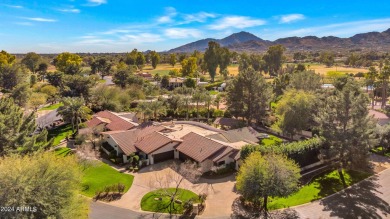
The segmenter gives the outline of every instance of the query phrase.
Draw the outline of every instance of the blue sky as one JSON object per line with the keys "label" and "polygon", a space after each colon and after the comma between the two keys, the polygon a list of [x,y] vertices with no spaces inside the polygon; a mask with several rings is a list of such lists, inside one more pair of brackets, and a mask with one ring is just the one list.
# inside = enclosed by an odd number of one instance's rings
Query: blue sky
{"label": "blue sky", "polygon": [[277,1],[243,0],[149,0],[144,1],[126,0],[55,0],[51,1],[39,0],[0,0],[0,49],[15,53],[23,53],[33,51],[41,53],[54,53],[66,51],[73,52],[126,52],[136,48],[143,51],[148,49],[160,51],[167,50],[197,40],[205,38],[222,38],[239,31],[248,31],[263,39],[272,40],[284,37],[313,35],[318,36],[330,36],[348,37],[355,34],[373,31],[383,31],[390,28],[390,1],[383,0],[373,1],[354,0],[340,1],[281,0]]}

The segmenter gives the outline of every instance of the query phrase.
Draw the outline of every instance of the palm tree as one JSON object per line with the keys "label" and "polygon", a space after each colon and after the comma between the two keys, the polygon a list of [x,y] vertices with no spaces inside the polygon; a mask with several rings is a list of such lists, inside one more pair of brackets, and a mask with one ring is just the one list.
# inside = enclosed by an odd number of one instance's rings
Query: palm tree
{"label": "palm tree", "polygon": [[62,99],[63,106],[59,107],[57,111],[58,115],[60,115],[63,117],[64,121],[70,122],[72,125],[72,132],[75,133],[75,126],[76,128],[76,132],[80,131],[79,130],[79,124],[83,121],[90,119],[92,111],[86,105],[85,107],[85,102],[83,98],[77,97],[66,97]]}
{"label": "palm tree", "polygon": [[196,102],[196,107],[197,117],[198,122],[199,120],[199,104],[200,102],[204,102],[205,100],[206,92],[208,92],[203,89],[197,89],[193,95],[192,96],[192,101],[195,102]]}
{"label": "palm tree", "polygon": [[192,89],[194,88],[183,87],[179,87],[174,90],[174,93],[181,95],[183,102],[186,107],[186,120],[188,120],[189,115],[189,106],[191,101],[191,97],[194,90]]}
{"label": "palm tree", "polygon": [[168,100],[168,105],[169,107],[173,112],[175,118],[178,112],[180,107],[184,104],[182,96],[177,94],[171,94]]}
{"label": "palm tree", "polygon": [[149,108],[153,113],[153,118],[156,119],[161,115],[166,115],[166,107],[162,101],[154,101],[149,104]]}
{"label": "palm tree", "polygon": [[145,121],[145,112],[148,110],[149,106],[147,102],[142,102],[138,103],[136,110],[137,112],[141,114],[141,119],[144,123]]}
{"label": "palm tree", "polygon": [[374,88],[375,81],[378,76],[378,73],[375,67],[373,66],[372,65],[369,69],[368,73],[366,75],[366,82],[368,86],[371,85],[372,89],[372,108],[374,108],[375,97]]}

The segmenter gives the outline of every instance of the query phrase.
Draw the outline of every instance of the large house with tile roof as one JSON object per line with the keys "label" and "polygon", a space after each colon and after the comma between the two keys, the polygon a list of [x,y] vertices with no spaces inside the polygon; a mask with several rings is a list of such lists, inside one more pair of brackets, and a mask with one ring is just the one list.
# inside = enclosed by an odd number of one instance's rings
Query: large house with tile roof
{"label": "large house with tile roof", "polygon": [[240,163],[240,149],[245,145],[258,143],[261,135],[250,127],[246,127],[234,130],[224,131],[201,123],[180,121],[176,123],[172,122],[164,123],[147,123],[132,127],[131,129],[115,130],[109,129],[101,134],[104,140],[103,149],[106,153],[110,153],[115,152],[117,156],[122,156],[125,163],[129,161],[130,157],[134,154],[139,155],[142,160],[149,165],[172,159],[191,160],[202,166],[204,172],[210,171],[212,167],[221,168],[233,162],[238,170]]}
{"label": "large house with tile roof", "polygon": [[138,126],[138,120],[135,114],[136,113],[116,113],[109,111],[102,111],[92,116],[94,117],[86,123],[87,127],[91,129],[93,129],[97,127],[101,127],[106,131],[118,131],[129,130],[137,126]]}

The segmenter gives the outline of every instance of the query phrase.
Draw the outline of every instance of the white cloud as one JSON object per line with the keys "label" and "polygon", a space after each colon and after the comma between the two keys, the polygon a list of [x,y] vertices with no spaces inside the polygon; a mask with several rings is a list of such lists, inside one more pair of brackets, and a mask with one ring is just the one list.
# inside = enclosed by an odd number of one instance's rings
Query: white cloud
{"label": "white cloud", "polygon": [[24,8],[24,7],[20,5],[16,5],[2,4],[5,6],[11,8],[20,9]]}
{"label": "white cloud", "polygon": [[259,19],[243,16],[228,16],[222,18],[218,20],[214,23],[210,25],[209,24],[209,29],[216,30],[221,30],[229,28],[235,28],[239,29],[257,26],[260,26],[266,24],[266,20]]}
{"label": "white cloud", "polygon": [[173,19],[177,14],[176,9],[172,7],[169,7],[165,8],[165,15],[158,18],[157,17],[157,22],[160,23],[170,23],[174,22],[174,19]]}
{"label": "white cloud", "polygon": [[53,19],[42,18],[38,17],[24,17],[24,19],[32,21],[43,22],[57,22],[57,20]]}
{"label": "white cloud", "polygon": [[107,2],[107,0],[88,0],[88,4],[83,5],[86,6],[91,6],[91,7],[95,6],[99,6],[103,4],[106,4]]}
{"label": "white cloud", "polygon": [[120,36],[121,41],[132,43],[136,43],[140,44],[147,43],[151,43],[160,41],[164,40],[160,37],[160,35],[148,33],[142,33],[138,34],[128,34]]}
{"label": "white cloud", "polygon": [[80,13],[80,10],[75,8],[70,8],[68,9],[58,9],[58,11],[66,13]]}
{"label": "white cloud", "polygon": [[184,21],[180,23],[183,24],[185,24],[195,22],[203,23],[204,22],[209,18],[214,18],[218,15],[212,13],[202,12],[198,12],[200,13],[192,14],[185,14],[183,17]]}
{"label": "white cloud", "polygon": [[302,14],[291,14],[287,15],[284,15],[280,16],[280,19],[279,23],[290,23],[296,21],[305,19],[305,16]]}
{"label": "white cloud", "polygon": [[202,36],[202,34],[199,30],[195,29],[188,28],[169,28],[164,31],[165,36],[166,36],[173,39],[190,38],[188,37],[197,38]]}

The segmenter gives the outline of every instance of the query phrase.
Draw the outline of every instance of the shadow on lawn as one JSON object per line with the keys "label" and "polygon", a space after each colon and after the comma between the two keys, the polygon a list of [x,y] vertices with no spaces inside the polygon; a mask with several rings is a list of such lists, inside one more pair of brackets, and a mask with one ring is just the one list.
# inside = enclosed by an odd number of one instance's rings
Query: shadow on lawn
{"label": "shadow on lawn", "polygon": [[381,186],[377,182],[378,177],[376,175],[351,187],[340,193],[322,200],[321,203],[324,207],[323,211],[330,211],[330,215],[333,217],[346,218],[368,218],[366,219],[388,217],[390,213],[390,207],[388,203],[379,197],[376,193],[380,193],[377,189]]}

